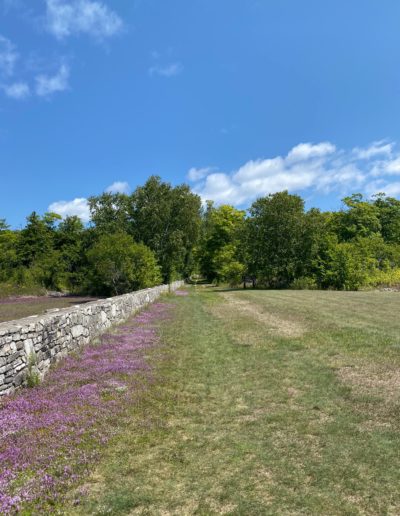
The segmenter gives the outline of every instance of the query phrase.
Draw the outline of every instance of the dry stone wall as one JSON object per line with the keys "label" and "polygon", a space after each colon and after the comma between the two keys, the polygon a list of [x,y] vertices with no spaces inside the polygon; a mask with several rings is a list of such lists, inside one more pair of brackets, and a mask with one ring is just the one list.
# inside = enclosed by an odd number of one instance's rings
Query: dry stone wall
{"label": "dry stone wall", "polygon": [[26,384],[30,378],[38,377],[42,378],[51,364],[103,333],[111,326],[124,321],[141,308],[157,299],[161,294],[178,288],[184,284],[181,280],[169,285],[163,285],[107,299],[76,306],[72,308],[56,310],[43,316],[32,316],[27,318],[0,324],[0,396],[11,393],[16,389]]}

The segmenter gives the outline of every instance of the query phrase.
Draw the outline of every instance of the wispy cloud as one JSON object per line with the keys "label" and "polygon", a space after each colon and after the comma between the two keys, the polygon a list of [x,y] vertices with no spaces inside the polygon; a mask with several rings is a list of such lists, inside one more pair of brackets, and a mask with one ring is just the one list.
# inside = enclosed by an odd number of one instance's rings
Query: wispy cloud
{"label": "wispy cloud", "polygon": [[1,35],[0,36],[0,76],[1,80],[0,85],[0,89],[3,90],[4,94],[8,97],[15,100],[22,100],[28,98],[30,95],[30,86],[24,81],[14,79],[16,64],[19,58],[20,57],[15,45],[7,38]]}
{"label": "wispy cloud", "polygon": [[157,64],[149,68],[149,73],[151,77],[157,75],[163,77],[170,78],[178,75],[182,73],[184,68],[180,62],[176,62],[164,65]]}
{"label": "wispy cloud", "polygon": [[197,168],[193,167],[188,171],[187,176],[188,180],[192,182],[196,182],[203,179],[204,178],[208,175],[210,175],[214,170],[215,172],[215,167],[213,167]]}
{"label": "wispy cloud", "polygon": [[250,160],[237,169],[229,173],[208,168],[190,169],[187,176],[194,185],[194,189],[204,200],[211,199],[219,203],[230,203],[238,205],[248,204],[260,196],[283,190],[295,192],[317,193],[321,195],[333,194],[342,195],[356,191],[360,191],[370,194],[383,191],[393,195],[400,193],[400,183],[396,179],[400,174],[400,153],[393,142],[379,141],[362,148],[357,147],[349,151],[338,149],[332,142],[302,143],[292,148],[286,156],[277,156],[269,158]]}
{"label": "wispy cloud", "polygon": [[4,76],[12,76],[14,72],[15,65],[19,57],[19,55],[14,44],[7,38],[0,35],[0,74]]}
{"label": "wispy cloud", "polygon": [[307,160],[314,158],[324,157],[333,154],[336,150],[336,146],[328,142],[323,142],[318,144],[306,143],[302,143],[296,146],[288,153],[287,158],[287,162],[299,162]]}
{"label": "wispy cloud", "polygon": [[391,156],[393,150],[394,144],[393,142],[388,142],[384,140],[374,142],[365,148],[361,148],[357,147],[353,149],[353,152],[358,159],[363,159],[367,160],[377,156],[385,157]]}
{"label": "wispy cloud", "polygon": [[46,18],[48,31],[53,34],[56,38],[61,40],[73,35],[86,34],[98,39],[103,39],[118,34],[123,28],[123,20],[103,2],[90,0],[46,0],[47,9]]}
{"label": "wispy cloud", "polygon": [[35,79],[36,83],[35,87],[31,87],[29,83],[33,78],[24,79],[27,69],[25,65],[25,72],[21,77],[21,73],[17,74],[15,69],[17,61],[20,57],[15,45],[8,39],[0,35],[0,88],[4,93],[8,97],[15,100],[24,100],[31,96],[31,94],[35,94],[40,97],[47,97],[56,92],[60,92],[68,89],[69,67],[65,64],[61,64],[58,71],[55,75],[43,74],[36,75]]}
{"label": "wispy cloud", "polygon": [[29,85],[24,82],[17,82],[9,85],[3,85],[3,89],[6,95],[11,98],[18,100],[23,100],[28,98],[31,94]]}
{"label": "wispy cloud", "polygon": [[44,75],[40,75],[36,77],[36,95],[43,97],[48,97],[57,92],[61,92],[67,90],[69,87],[68,83],[69,75],[69,67],[64,64],[60,66],[59,70],[56,74],[52,76]]}
{"label": "wispy cloud", "polygon": [[116,194],[114,193],[128,194],[130,190],[130,185],[126,182],[117,181],[112,184],[104,190],[108,193],[109,193]]}
{"label": "wispy cloud", "polygon": [[53,203],[48,206],[48,211],[56,213],[62,216],[63,218],[67,216],[77,216],[81,218],[83,222],[88,222],[90,219],[90,212],[88,202],[86,198],[77,198],[71,201],[58,201]]}

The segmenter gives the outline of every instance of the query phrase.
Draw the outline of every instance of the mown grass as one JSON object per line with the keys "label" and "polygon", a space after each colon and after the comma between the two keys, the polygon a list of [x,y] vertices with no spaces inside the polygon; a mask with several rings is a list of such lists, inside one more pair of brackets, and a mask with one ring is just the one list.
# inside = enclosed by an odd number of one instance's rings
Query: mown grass
{"label": "mown grass", "polygon": [[156,381],[140,404],[132,409],[130,422],[123,434],[106,450],[104,460],[83,488],[88,492],[82,506],[64,508],[65,514],[244,514],[400,514],[400,508],[400,422],[399,415],[400,369],[399,294],[375,292],[356,293],[291,291],[226,291],[199,287],[190,289],[190,296],[175,298],[175,319],[160,325],[165,348],[152,359],[157,366]]}

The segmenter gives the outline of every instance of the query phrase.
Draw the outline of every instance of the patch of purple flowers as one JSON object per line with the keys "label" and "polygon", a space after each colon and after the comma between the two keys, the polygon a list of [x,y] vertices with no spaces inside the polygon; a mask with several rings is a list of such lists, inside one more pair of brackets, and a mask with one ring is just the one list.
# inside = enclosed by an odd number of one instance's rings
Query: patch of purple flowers
{"label": "patch of purple flowers", "polygon": [[117,433],[129,412],[129,407],[138,400],[146,385],[143,376],[151,381],[151,368],[147,358],[148,351],[160,343],[157,331],[158,322],[169,317],[171,305],[166,303],[155,303],[134,317],[126,324],[117,328],[116,332],[102,336],[100,343],[84,347],[81,352],[66,358],[50,371],[43,383],[36,388],[24,390],[0,401],[0,514],[14,514],[27,507],[34,515],[46,512],[87,474],[100,455],[102,446]]}

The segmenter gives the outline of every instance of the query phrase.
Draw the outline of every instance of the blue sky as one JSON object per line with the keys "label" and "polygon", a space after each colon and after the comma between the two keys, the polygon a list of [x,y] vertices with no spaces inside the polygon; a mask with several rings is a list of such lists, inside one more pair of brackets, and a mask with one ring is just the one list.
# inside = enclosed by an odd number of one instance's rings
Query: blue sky
{"label": "blue sky", "polygon": [[113,0],[0,0],[0,218],[4,217],[15,227],[20,227],[31,210],[43,213],[48,209],[87,217],[86,197],[106,191],[130,191],[154,173],[175,184],[187,181],[203,197],[247,207],[258,196],[284,189],[303,195],[308,205],[336,210],[343,195],[360,191],[370,195],[378,191],[400,196],[400,9],[399,0]]}

